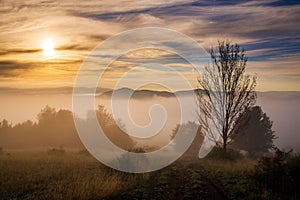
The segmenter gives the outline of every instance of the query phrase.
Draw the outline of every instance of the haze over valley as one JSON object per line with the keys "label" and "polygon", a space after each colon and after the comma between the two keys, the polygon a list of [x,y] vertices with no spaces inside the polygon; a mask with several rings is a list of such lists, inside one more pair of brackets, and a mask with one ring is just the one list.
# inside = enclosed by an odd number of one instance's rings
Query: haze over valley
{"label": "haze over valley", "polygon": [[[39,90],[29,89],[31,90],[2,89],[0,96],[1,100],[0,109],[0,120],[5,119],[14,124],[28,120],[36,121],[38,113],[47,105],[56,108],[57,110],[62,109],[72,110],[72,97],[70,88],[48,89]],[[299,121],[300,117],[300,92],[258,92],[256,104],[261,106],[263,111],[268,115],[273,122],[273,129],[277,138],[274,143],[282,148],[293,148],[295,151],[300,152],[300,142],[299,135],[300,125]],[[166,145],[170,138],[170,135],[177,124],[180,123],[180,110],[178,106],[178,102],[173,94],[168,92],[157,92],[144,90],[135,92],[130,101],[129,106],[130,113],[134,122],[141,126],[147,125],[151,120],[148,112],[152,105],[156,104],[160,104],[165,108],[168,119],[165,127],[150,140],[145,143],[143,140],[139,140],[140,145],[153,145],[160,146]],[[184,96],[183,112],[189,117],[184,123],[188,121],[197,121],[196,104],[192,91],[179,91],[174,94]],[[96,98],[96,105],[104,105],[109,112],[112,112],[110,101],[111,92],[108,90],[103,90]],[[123,119],[122,122],[125,126],[126,131],[131,132],[136,132],[129,122]],[[116,91],[120,94],[128,92],[129,89],[124,88]],[[121,97],[118,101],[124,101]],[[162,115],[160,120],[165,119]]]}

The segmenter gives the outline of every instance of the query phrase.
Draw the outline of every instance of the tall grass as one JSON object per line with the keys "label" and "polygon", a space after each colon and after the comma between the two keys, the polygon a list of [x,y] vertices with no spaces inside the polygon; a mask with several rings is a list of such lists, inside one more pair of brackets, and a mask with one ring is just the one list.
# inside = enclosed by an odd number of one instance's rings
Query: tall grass
{"label": "tall grass", "polygon": [[11,153],[11,155],[2,155],[0,158],[0,199],[101,199],[117,193],[147,179],[147,175],[131,175],[116,171],[101,164],[90,156],[80,153],[49,154],[49,152],[43,153]]}
{"label": "tall grass", "polygon": [[202,160],[202,164],[207,171],[209,171],[215,181],[220,184],[227,196],[231,199],[256,199],[249,196],[254,195],[252,194],[250,184],[249,176],[254,168],[256,162],[255,160],[243,158],[244,159],[239,159],[234,161],[228,160],[206,159]]}
{"label": "tall grass", "polygon": [[243,158],[235,161],[225,160],[207,159],[202,160],[201,162],[206,169],[210,171],[215,172],[221,171],[229,173],[246,172],[244,171],[250,172],[254,167],[256,163],[256,161],[252,159]]}
{"label": "tall grass", "polygon": [[299,189],[300,181],[299,175],[300,167],[300,156],[291,154],[290,152],[285,152],[277,149],[276,154],[270,157],[266,157],[258,158],[258,160],[244,158],[233,161],[229,160],[206,159],[202,160],[202,164],[206,170],[208,170],[221,185],[231,199],[259,200],[294,200],[299,199],[300,195]]}

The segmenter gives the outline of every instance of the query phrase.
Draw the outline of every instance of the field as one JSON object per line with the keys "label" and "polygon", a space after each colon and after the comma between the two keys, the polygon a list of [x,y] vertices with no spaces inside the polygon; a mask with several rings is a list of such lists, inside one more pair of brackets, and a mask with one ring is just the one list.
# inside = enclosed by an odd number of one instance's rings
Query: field
{"label": "field", "polygon": [[257,194],[250,183],[249,176],[256,162],[249,159],[245,159],[237,161],[221,161],[208,159],[200,160],[184,158],[180,159],[168,167],[155,172],[140,174],[130,174],[117,171],[109,168],[103,165],[84,151],[74,150],[65,152],[64,150],[56,149],[37,152],[3,152],[0,156],[0,199],[218,199],[268,199],[269,195],[263,198],[262,194]]}

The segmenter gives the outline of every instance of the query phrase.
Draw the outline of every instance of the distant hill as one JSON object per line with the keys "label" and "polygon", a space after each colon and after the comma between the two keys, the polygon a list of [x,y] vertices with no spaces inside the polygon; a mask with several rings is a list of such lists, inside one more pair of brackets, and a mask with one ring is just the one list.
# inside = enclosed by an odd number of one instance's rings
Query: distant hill
{"label": "distant hill", "polygon": [[[96,95],[99,96],[107,97],[111,96],[113,92],[119,97],[126,96],[131,93],[133,93],[132,98],[147,98],[156,96],[159,97],[173,97],[176,95],[184,95],[182,96],[194,94],[194,90],[184,90],[172,92],[167,91],[143,90],[134,90],[130,88],[125,87],[119,89],[113,90],[106,88],[96,88]],[[73,87],[68,87],[46,88],[22,88],[4,87],[0,87],[0,93],[2,94],[35,95],[35,94],[39,95],[71,94],[73,91]],[[267,91],[265,92],[257,92],[258,97],[281,99],[287,99],[285,98],[294,99],[294,98],[299,99],[300,97],[300,91]],[[84,92],[90,92],[92,88],[78,88]]]}
{"label": "distant hill", "polygon": [[113,94],[119,98],[127,97],[130,94],[132,94],[131,98],[139,99],[157,97],[166,97],[166,98],[170,97],[174,97],[177,95],[182,96],[193,95],[195,91],[193,90],[186,90],[173,92],[165,91],[144,90],[134,90],[130,88],[119,88],[121,89],[114,90],[110,90],[106,91],[99,95],[97,96],[102,97],[111,97],[112,95]]}
{"label": "distant hill", "polygon": [[125,97],[126,97],[130,94],[132,94],[131,98],[150,98],[155,96],[160,97],[172,97],[176,96],[172,93],[167,91],[161,91],[143,90],[135,90],[128,88],[120,88],[122,89],[112,90],[104,92],[100,95],[98,96],[107,97],[111,97],[113,94],[120,98]]}
{"label": "distant hill", "polygon": [[[46,95],[65,94],[72,94],[73,90],[73,87],[65,87],[47,88],[20,88],[4,87],[0,87],[0,93],[3,94],[13,94],[32,95]],[[104,92],[109,91],[109,89],[103,88],[97,88],[96,91],[97,94],[101,94]],[[79,90],[82,90],[84,94],[84,92],[90,91],[90,89],[88,88],[79,88]]]}

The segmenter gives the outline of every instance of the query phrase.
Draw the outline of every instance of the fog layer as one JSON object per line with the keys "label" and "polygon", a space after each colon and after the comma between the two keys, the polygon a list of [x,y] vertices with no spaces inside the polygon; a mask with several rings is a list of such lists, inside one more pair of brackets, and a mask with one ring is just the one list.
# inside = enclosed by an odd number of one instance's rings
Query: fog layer
{"label": "fog layer", "polygon": [[[267,113],[267,114],[273,122],[273,129],[278,139],[275,140],[275,144],[282,148],[292,148],[296,151],[300,152],[300,137],[299,135],[300,125],[299,121],[300,117],[300,92],[267,92],[263,93],[258,93],[257,105],[261,106],[263,111]],[[12,93],[8,94],[2,93],[0,96],[1,100],[0,109],[0,119],[6,119],[12,124],[29,120],[37,121],[36,117],[40,110],[47,105],[60,109],[72,110],[72,98],[70,94],[18,94]],[[167,115],[166,124],[158,134],[151,139],[151,144],[157,144],[157,146],[165,145],[170,137],[170,135],[177,124],[180,123],[180,108],[175,97],[160,96],[152,95],[144,98],[138,97],[130,99],[129,110],[132,118],[138,125],[143,126],[147,125],[151,120],[149,113],[151,106],[155,104],[161,104],[165,109]],[[190,117],[184,122],[197,120],[196,109],[196,103],[191,93],[181,93],[184,97],[184,103],[181,110]],[[108,111],[112,111],[110,104],[110,98],[101,96],[96,98],[96,104],[101,104],[105,106]],[[131,127],[126,119],[122,119],[122,123],[124,124],[127,131],[134,131],[134,127]],[[142,144],[149,144],[146,140],[142,139],[138,142]]]}

